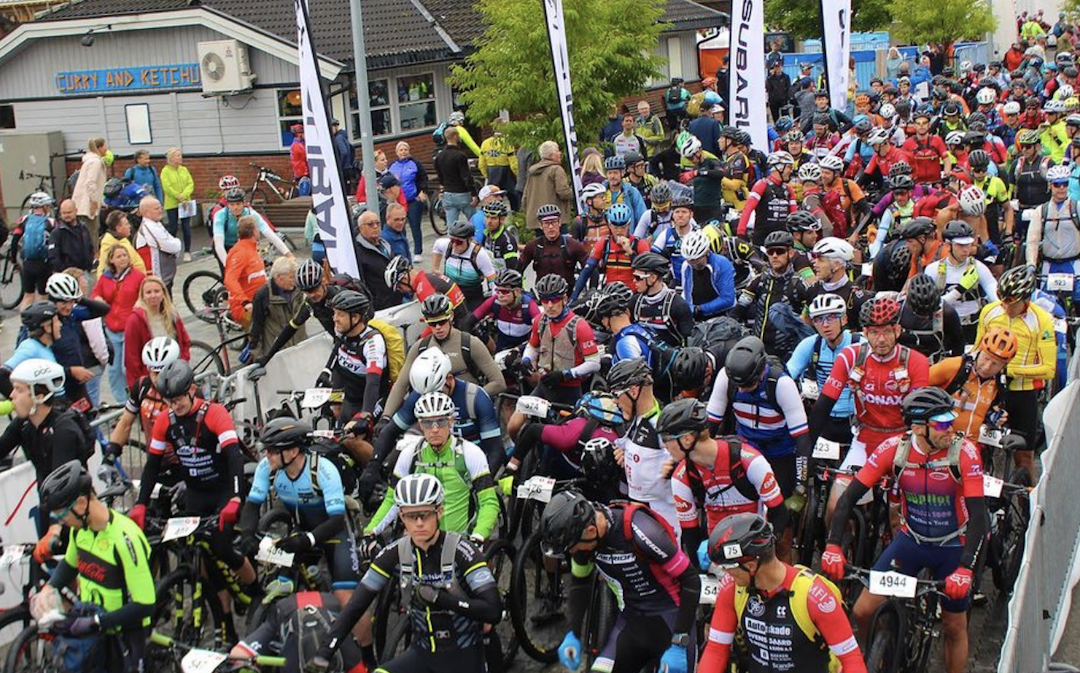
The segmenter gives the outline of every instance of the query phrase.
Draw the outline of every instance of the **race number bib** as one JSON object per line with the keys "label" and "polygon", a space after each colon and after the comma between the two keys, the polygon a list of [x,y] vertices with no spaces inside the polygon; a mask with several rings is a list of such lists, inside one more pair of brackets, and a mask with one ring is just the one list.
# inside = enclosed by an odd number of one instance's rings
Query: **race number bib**
{"label": "race number bib", "polygon": [[1046,287],[1050,291],[1072,291],[1074,286],[1075,280],[1074,275],[1067,273],[1051,273],[1047,275]]}
{"label": "race number bib", "polygon": [[841,447],[839,443],[819,437],[815,445],[812,455],[813,459],[840,460]]}
{"label": "race number bib", "polygon": [[547,418],[552,404],[546,399],[536,396],[525,395],[518,398],[516,405],[516,411],[523,415],[542,419]]}
{"label": "race number bib", "polygon": [[538,476],[534,476],[529,479],[525,483],[518,486],[517,495],[518,499],[531,499],[545,503],[550,502],[556,480],[553,478]]}
{"label": "race number bib", "polygon": [[191,649],[183,658],[181,662],[181,668],[184,673],[212,673],[224,662],[228,659],[227,654],[198,649]]}
{"label": "race number bib", "polygon": [[333,390],[329,388],[311,388],[305,390],[301,403],[301,407],[307,409],[314,409],[322,407],[330,398]]}
{"label": "race number bib", "polygon": [[892,596],[902,598],[914,598],[916,591],[917,579],[894,571],[872,571],[870,573],[869,590],[871,594],[882,596]]}
{"label": "race number bib", "polygon": [[984,497],[995,498],[999,498],[1003,490],[1004,481],[994,476],[983,474],[983,483]]}
{"label": "race number bib", "polygon": [[704,604],[713,605],[717,602],[719,583],[718,578],[708,574],[702,574],[700,577],[701,587],[699,604]]}
{"label": "race number bib", "polygon": [[280,550],[276,545],[276,540],[269,537],[264,537],[260,542],[259,550],[256,555],[256,560],[265,563],[282,567],[292,567],[295,554]]}
{"label": "race number bib", "polygon": [[162,537],[162,542],[166,542],[177,539],[184,538],[195,532],[199,524],[199,517],[176,517],[168,519]]}

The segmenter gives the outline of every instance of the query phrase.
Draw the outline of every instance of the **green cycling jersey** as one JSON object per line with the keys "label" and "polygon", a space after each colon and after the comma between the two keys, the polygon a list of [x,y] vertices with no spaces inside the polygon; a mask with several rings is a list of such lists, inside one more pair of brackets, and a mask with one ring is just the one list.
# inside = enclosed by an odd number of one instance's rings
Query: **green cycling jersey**
{"label": "green cycling jersey", "polygon": [[[453,436],[438,451],[425,441],[414,442],[402,449],[396,462],[387,495],[366,529],[365,533],[380,532],[388,522],[386,517],[394,508],[394,488],[400,479],[412,473],[432,474],[439,479],[445,490],[444,513],[440,521],[440,528],[445,531],[466,534],[488,540],[497,521],[499,504],[486,456],[477,445]],[[473,494],[477,503],[475,522],[469,532]]]}

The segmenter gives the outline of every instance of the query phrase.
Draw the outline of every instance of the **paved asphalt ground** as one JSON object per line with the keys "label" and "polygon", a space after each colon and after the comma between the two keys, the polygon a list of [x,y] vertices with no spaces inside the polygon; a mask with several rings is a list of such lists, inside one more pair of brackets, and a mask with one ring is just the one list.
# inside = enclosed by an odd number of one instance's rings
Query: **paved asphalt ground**
{"label": "paved asphalt ground", "polygon": [[[1005,601],[993,587],[987,572],[983,581],[988,600],[972,609],[970,626],[971,654],[967,671],[974,673],[988,673],[995,671],[1005,626]],[[182,300],[181,290],[184,279],[196,270],[217,269],[217,264],[208,255],[187,263],[180,263],[174,291],[177,307],[193,340],[198,340],[213,344],[218,338],[215,327],[193,318]],[[2,314],[5,324],[0,333],[0,355],[12,353],[18,329],[18,312],[4,310]],[[1065,645],[1059,654],[1060,660],[1076,664],[1080,662],[1080,630],[1074,619],[1064,641]],[[512,670],[533,673],[539,671],[556,671],[560,669],[558,665],[543,667],[519,652]],[[193,232],[195,250],[210,244],[205,230]],[[944,671],[939,644],[938,651],[932,657],[931,672]],[[425,239],[425,249],[430,251],[435,236],[429,231]],[[113,402],[107,385],[102,385],[104,402]],[[290,231],[293,241],[303,243],[302,233]],[[1080,604],[1080,595],[1074,595],[1074,605]],[[300,250],[297,257],[305,257],[306,251]]]}

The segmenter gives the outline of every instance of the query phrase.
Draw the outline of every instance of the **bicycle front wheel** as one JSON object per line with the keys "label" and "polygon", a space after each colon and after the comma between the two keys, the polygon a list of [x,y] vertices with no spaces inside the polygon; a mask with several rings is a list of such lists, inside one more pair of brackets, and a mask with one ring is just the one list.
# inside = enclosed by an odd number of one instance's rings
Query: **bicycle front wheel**
{"label": "bicycle front wheel", "polygon": [[447,228],[445,218],[445,212],[441,198],[437,198],[429,202],[427,210],[428,210],[429,218],[433,231],[439,236],[445,236]]}
{"label": "bicycle front wheel", "polygon": [[5,255],[0,263],[0,306],[9,310],[16,308],[22,300],[24,293],[23,281],[20,271],[20,264],[15,260],[11,259],[9,255],[0,252]]}
{"label": "bicycle front wheel", "polygon": [[221,275],[216,272],[208,270],[201,270],[193,273],[185,280],[182,289],[182,294],[186,305],[191,313],[198,319],[211,324],[215,323],[217,318],[215,313],[210,309],[218,307],[219,295],[218,290],[223,288]]}
{"label": "bicycle front wheel", "polygon": [[866,658],[867,673],[894,673],[898,668],[898,663],[903,657],[903,630],[902,621],[894,605],[887,603],[880,608],[873,621]]}
{"label": "bicycle front wheel", "polygon": [[[1029,494],[1025,491],[1011,491],[1004,501],[1002,511],[994,516],[999,516],[997,529],[992,534],[989,547],[989,559],[994,585],[1004,594],[1012,592],[1022,561],[1026,538],[1026,533],[1030,519]],[[1009,483],[1019,487],[1030,488],[1032,484],[1032,477],[1027,468],[1020,467],[1014,469],[1009,476]]]}
{"label": "bicycle front wheel", "polygon": [[190,348],[191,353],[190,362],[193,370],[196,376],[208,371],[212,371],[220,375],[225,375],[225,367],[218,351],[221,348],[216,349],[205,343],[200,341],[191,341]]}
{"label": "bicycle front wheel", "polygon": [[51,665],[51,659],[52,641],[39,637],[37,623],[32,623],[19,633],[9,647],[4,668],[5,673],[46,673],[59,670]]}
{"label": "bicycle front wheel", "polygon": [[268,202],[268,195],[265,189],[258,187],[251,190],[247,195],[247,201],[253,208],[258,209],[265,206]]}
{"label": "bicycle front wheel", "polygon": [[503,617],[494,630],[494,636],[499,638],[503,655],[502,669],[508,671],[517,653],[518,645],[516,634],[508,612],[508,604],[513,573],[513,568],[515,552],[513,546],[506,540],[495,540],[485,554],[485,558],[498,586],[503,603]]}
{"label": "bicycle front wheel", "polygon": [[568,581],[569,575],[562,562],[542,553],[540,532],[536,531],[526,539],[516,556],[512,576],[509,600],[511,617],[519,645],[529,656],[540,663],[553,664],[558,660],[557,648],[570,627],[565,608],[564,584]]}
{"label": "bicycle front wheel", "polygon": [[178,568],[165,577],[159,584],[156,591],[157,601],[154,612],[152,627],[159,632],[172,637],[174,641],[193,647],[214,650],[224,643],[224,613],[217,595],[208,584],[195,576],[195,571],[190,568]]}

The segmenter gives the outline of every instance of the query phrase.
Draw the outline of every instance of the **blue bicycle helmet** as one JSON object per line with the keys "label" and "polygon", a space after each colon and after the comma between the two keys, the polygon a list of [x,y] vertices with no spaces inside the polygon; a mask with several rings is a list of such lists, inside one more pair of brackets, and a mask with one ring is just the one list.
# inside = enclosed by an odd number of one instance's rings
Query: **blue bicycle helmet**
{"label": "blue bicycle helmet", "polygon": [[629,207],[624,203],[616,203],[606,210],[606,218],[608,223],[620,226],[625,226],[629,224],[632,217],[632,213]]}
{"label": "blue bicycle helmet", "polygon": [[612,427],[624,425],[626,421],[619,406],[610,394],[601,392],[588,392],[579,401],[577,408],[579,414],[586,415],[597,421],[602,425]]}

